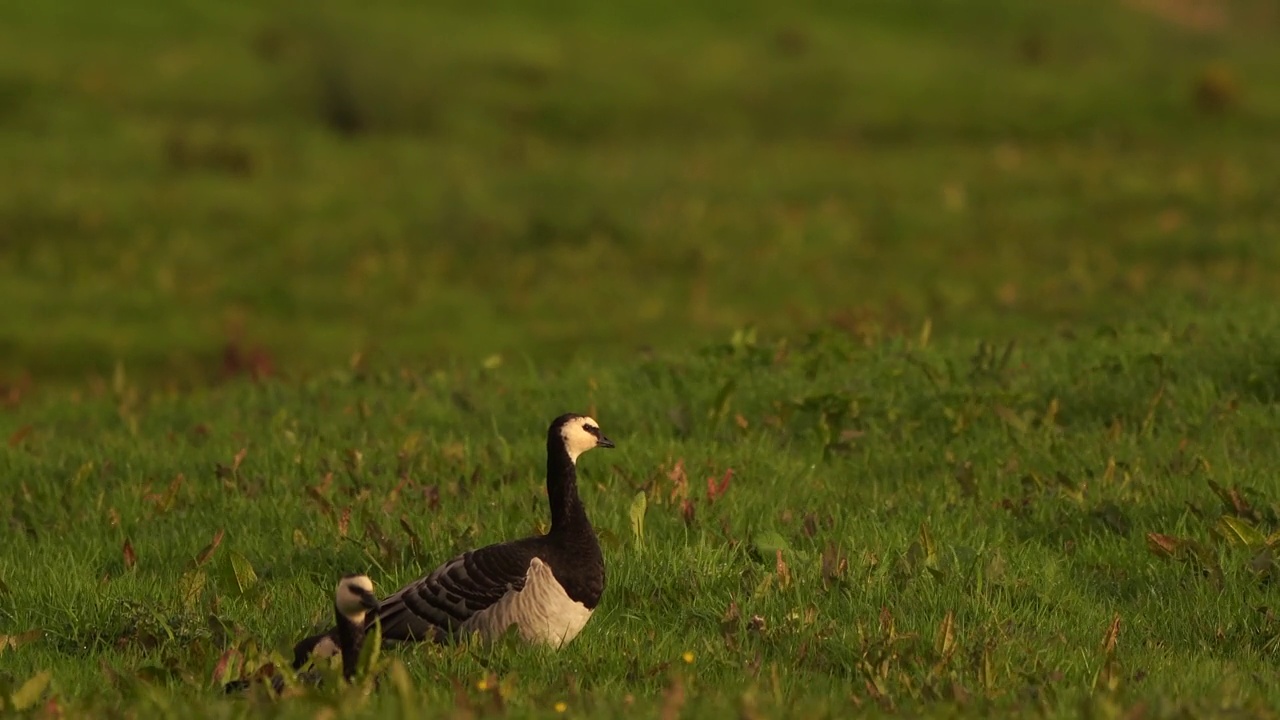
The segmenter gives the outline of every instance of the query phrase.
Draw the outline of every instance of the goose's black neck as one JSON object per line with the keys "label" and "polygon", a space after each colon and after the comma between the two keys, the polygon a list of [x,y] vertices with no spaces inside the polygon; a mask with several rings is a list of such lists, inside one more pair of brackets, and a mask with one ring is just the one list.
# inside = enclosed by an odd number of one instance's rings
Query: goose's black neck
{"label": "goose's black neck", "polygon": [[548,436],[547,449],[547,487],[551,516],[550,536],[569,538],[581,535],[594,535],[578,493],[576,467],[569,455],[558,432],[553,432]]}
{"label": "goose's black neck", "polygon": [[356,674],[365,633],[363,625],[355,623],[341,613],[335,604],[335,616],[337,627],[338,643],[342,660],[343,672],[344,679],[350,681]]}

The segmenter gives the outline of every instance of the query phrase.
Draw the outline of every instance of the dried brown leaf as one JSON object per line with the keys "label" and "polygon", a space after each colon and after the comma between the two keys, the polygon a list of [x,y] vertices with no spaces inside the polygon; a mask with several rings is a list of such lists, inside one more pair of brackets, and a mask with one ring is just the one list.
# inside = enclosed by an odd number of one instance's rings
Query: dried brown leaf
{"label": "dried brown leaf", "polygon": [[8,446],[11,448],[16,448],[22,444],[26,438],[30,436],[33,431],[33,425],[23,425],[8,438]]}
{"label": "dried brown leaf", "polygon": [[433,511],[438,509],[440,505],[440,493],[439,486],[434,484],[423,488],[423,494],[427,504],[428,509]]}
{"label": "dried brown leaf", "polygon": [[234,648],[229,648],[221,654],[212,673],[212,679],[215,684],[223,684],[227,677],[228,669],[232,661],[239,658],[239,652]]}
{"label": "dried brown leaf", "polygon": [[960,488],[962,497],[975,500],[979,499],[979,491],[975,476],[973,466],[971,461],[967,461],[957,466],[954,473],[954,477]]}
{"label": "dried brown leaf", "polygon": [[949,658],[955,649],[955,624],[954,611],[948,610],[939,626],[935,642],[935,650],[943,661]]}
{"label": "dried brown leaf", "polygon": [[401,527],[409,537],[410,547],[415,555],[420,555],[422,551],[422,544],[420,536],[415,531],[405,516],[401,516],[399,520]]}
{"label": "dried brown leaf", "polygon": [[1114,616],[1104,636],[1102,644],[1102,651],[1104,655],[1109,658],[1113,656],[1117,645],[1120,630],[1121,620],[1120,616],[1117,612]]}
{"label": "dried brown leaf", "polygon": [[879,623],[882,633],[887,637],[891,639],[895,636],[894,621],[891,612],[887,606],[883,606],[879,615]]}
{"label": "dried brown leaf", "polygon": [[681,501],[681,515],[686,526],[691,526],[695,520],[695,504],[690,498],[686,498]]}
{"label": "dried brown leaf", "polygon": [[981,663],[979,669],[979,677],[980,683],[989,696],[996,689],[996,674],[993,653],[994,649],[992,643],[988,642],[983,647],[981,654]]}
{"label": "dried brown leaf", "polygon": [[721,619],[722,624],[727,624],[732,623],[735,627],[741,616],[740,608],[736,600],[731,600],[730,604]]}
{"label": "dried brown leaf", "polygon": [[132,569],[136,566],[137,558],[135,551],[130,540],[126,538],[122,549],[124,562],[126,569]]}
{"label": "dried brown leaf", "polygon": [[223,540],[224,534],[224,529],[218,529],[209,544],[204,547],[195,559],[195,566],[198,567],[209,561]]}
{"label": "dried brown leaf", "polygon": [[821,559],[822,566],[821,571],[824,587],[828,587],[835,582],[843,579],[848,570],[848,560],[835,543],[828,541],[823,551]]}
{"label": "dried brown leaf", "polygon": [[663,720],[677,720],[686,701],[685,689],[681,679],[678,675],[673,677],[671,683],[664,692],[662,705],[659,717]]}
{"label": "dried brown leaf", "polygon": [[1182,541],[1175,537],[1159,533],[1149,532],[1146,536],[1148,550],[1153,554],[1159,557],[1167,558],[1171,558],[1175,556],[1178,550],[1182,545]]}
{"label": "dried brown leaf", "polygon": [[398,550],[396,545],[373,518],[367,518],[364,522],[364,534],[365,538],[374,542],[382,558],[389,558],[397,554]]}
{"label": "dried brown leaf", "polygon": [[733,474],[733,469],[729,468],[725,472],[722,477],[718,482],[714,476],[707,478],[707,496],[709,504],[725,494],[730,484]]}
{"label": "dried brown leaf", "polygon": [[390,515],[395,507],[399,502],[403,489],[409,484],[409,478],[405,474],[400,475],[397,483],[388,494],[382,505],[382,511],[384,515]]}
{"label": "dried brown leaf", "polygon": [[333,519],[335,515],[331,502],[322,493],[321,489],[315,486],[307,486],[306,493],[319,507],[322,513]]}
{"label": "dried brown leaf", "polygon": [[776,549],[776,572],[780,587],[785,589],[791,584],[791,574],[788,566],[783,557],[783,553],[781,549]]}
{"label": "dried brown leaf", "polygon": [[688,495],[688,481],[683,458],[678,458],[670,472],[666,475],[672,482],[672,488],[669,498],[672,503],[677,499],[687,499]]}
{"label": "dried brown leaf", "polygon": [[17,649],[43,637],[43,630],[37,628],[14,635],[0,635],[0,656],[8,649]]}
{"label": "dried brown leaf", "polygon": [[818,523],[816,515],[811,512],[805,514],[802,523],[802,532],[806,537],[811,538],[817,534],[818,530]]}
{"label": "dried brown leaf", "polygon": [[453,686],[454,694],[454,708],[453,717],[459,720],[468,720],[475,717],[475,713],[467,687],[455,677],[451,677],[451,682]]}
{"label": "dried brown leaf", "polygon": [[1215,494],[1219,497],[1227,511],[1239,517],[1246,518],[1256,522],[1260,518],[1258,514],[1244,498],[1236,487],[1224,488],[1211,479],[1207,482]]}

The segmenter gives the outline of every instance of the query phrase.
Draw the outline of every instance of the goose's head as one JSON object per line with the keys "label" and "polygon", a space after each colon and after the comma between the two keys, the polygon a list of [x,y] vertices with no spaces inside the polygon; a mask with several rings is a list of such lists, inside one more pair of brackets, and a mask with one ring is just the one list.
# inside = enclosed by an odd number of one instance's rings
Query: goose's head
{"label": "goose's head", "polygon": [[598,424],[592,417],[568,413],[558,418],[553,422],[549,433],[552,439],[558,438],[563,445],[571,461],[575,462],[580,455],[594,448],[612,448],[616,445],[601,432]]}
{"label": "goose's head", "polygon": [[335,604],[338,610],[345,618],[358,625],[363,624],[366,613],[370,611],[378,611],[379,603],[373,592],[373,584],[368,576],[360,574],[346,575],[338,583],[335,594]]}

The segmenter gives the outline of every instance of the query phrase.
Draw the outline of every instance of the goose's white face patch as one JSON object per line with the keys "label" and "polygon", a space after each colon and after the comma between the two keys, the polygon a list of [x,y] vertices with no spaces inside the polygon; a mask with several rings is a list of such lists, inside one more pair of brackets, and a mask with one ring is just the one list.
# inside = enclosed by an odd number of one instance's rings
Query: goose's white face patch
{"label": "goose's white face patch", "polygon": [[599,425],[595,420],[589,417],[583,416],[568,421],[561,427],[561,436],[571,461],[575,462],[581,454],[598,446],[599,440]]}
{"label": "goose's white face patch", "polygon": [[526,574],[525,583],[521,591],[509,591],[493,605],[470,618],[462,627],[464,631],[479,633],[486,640],[493,640],[505,633],[514,624],[525,641],[544,643],[558,648],[572,640],[580,632],[592,615],[592,611],[579,602],[573,601],[556,580],[549,567],[538,558],[534,558]]}
{"label": "goose's white face patch", "polygon": [[312,659],[323,659],[333,657],[340,654],[340,649],[335,641],[328,637],[324,637],[314,647],[311,653]]}
{"label": "goose's white face patch", "polygon": [[362,594],[373,592],[373,582],[366,576],[360,575],[352,577],[343,578],[338,584],[335,595],[335,604],[342,615],[358,625],[363,624],[367,610],[362,599]]}

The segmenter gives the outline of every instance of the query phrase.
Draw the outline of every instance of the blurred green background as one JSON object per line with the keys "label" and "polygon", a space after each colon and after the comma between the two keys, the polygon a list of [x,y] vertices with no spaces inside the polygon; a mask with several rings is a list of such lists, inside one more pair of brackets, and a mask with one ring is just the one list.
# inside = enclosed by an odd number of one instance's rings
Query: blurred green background
{"label": "blurred green background", "polygon": [[862,336],[918,331],[928,319],[934,335],[1010,337],[1194,309],[1218,312],[1279,299],[1280,9],[1273,0],[948,0],[824,2],[337,2],[81,1],[4,3],[0,25],[0,380],[75,381],[122,366],[135,375],[198,383],[246,369],[305,372],[362,358],[399,364],[525,356],[541,364],[565,355],[618,356],[649,347],[677,352],[751,324],[773,334],[835,326]]}

